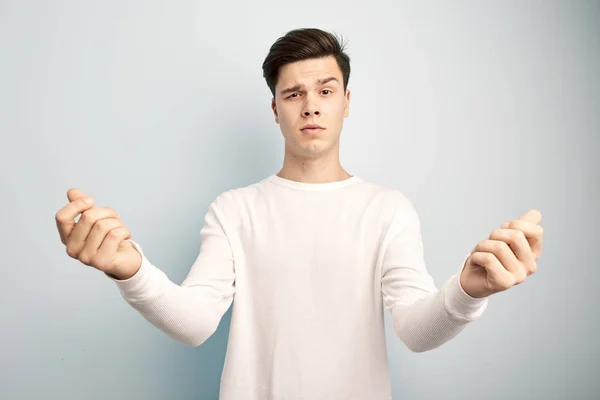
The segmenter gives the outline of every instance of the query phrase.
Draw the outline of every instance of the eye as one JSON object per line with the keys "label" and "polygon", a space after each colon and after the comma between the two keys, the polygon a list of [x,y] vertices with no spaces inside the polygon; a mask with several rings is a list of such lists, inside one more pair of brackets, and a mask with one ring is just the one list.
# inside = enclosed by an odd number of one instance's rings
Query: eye
{"label": "eye", "polygon": [[325,89],[321,92],[330,92],[328,93],[332,92],[328,89]]}
{"label": "eye", "polygon": [[298,93],[294,93],[289,96],[287,97],[290,98],[294,98],[298,96],[295,96],[300,94]]}

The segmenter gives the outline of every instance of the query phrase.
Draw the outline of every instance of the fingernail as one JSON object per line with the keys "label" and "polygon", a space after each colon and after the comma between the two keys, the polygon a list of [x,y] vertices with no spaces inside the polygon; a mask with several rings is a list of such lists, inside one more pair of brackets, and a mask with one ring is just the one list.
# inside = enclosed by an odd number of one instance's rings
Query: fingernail
{"label": "fingernail", "polygon": [[84,200],[88,205],[92,205],[94,201],[92,198],[87,198]]}

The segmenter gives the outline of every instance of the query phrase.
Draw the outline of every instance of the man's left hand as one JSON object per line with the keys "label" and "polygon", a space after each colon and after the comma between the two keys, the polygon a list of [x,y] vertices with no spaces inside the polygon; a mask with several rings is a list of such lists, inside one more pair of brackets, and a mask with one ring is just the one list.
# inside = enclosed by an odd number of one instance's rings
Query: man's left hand
{"label": "man's left hand", "polygon": [[541,213],[536,210],[530,210],[519,218],[502,224],[500,229],[493,230],[488,239],[483,240],[477,244],[466,261],[460,276],[460,285],[467,294],[475,298],[482,298],[498,292],[504,291],[525,281],[527,277],[536,272],[537,268],[537,261],[540,257],[543,239],[543,229],[540,225]]}

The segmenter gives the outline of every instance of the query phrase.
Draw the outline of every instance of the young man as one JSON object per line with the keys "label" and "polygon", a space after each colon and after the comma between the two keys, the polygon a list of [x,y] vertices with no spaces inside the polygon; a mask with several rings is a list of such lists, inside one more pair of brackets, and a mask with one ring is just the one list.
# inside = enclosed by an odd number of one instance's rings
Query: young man
{"label": "young man", "polygon": [[292,30],[274,43],[263,64],[264,77],[273,94],[271,109],[285,139],[285,158],[281,171],[251,185],[222,193],[209,205],[200,234],[201,244],[199,255],[181,286],[174,283],[145,257],[140,245],[132,241],[118,214],[110,208],[94,208],[82,191],[72,188],[67,194],[70,203],[55,215],[61,238],[70,256],[107,274],[117,284],[125,300],[155,326],[178,341],[194,346],[201,345],[215,332],[225,311],[233,304],[231,326],[220,390],[222,400],[360,399],[371,400],[392,398],[384,331],[384,308],[390,311],[395,332],[407,347],[416,353],[431,350],[452,339],[486,310],[489,296],[523,282],[535,270],[542,243],[541,215],[534,209],[517,220],[507,222],[476,245],[464,264],[448,267],[455,272],[438,290],[425,265],[419,217],[410,200],[399,191],[375,185],[345,171],[339,162],[339,145],[343,122],[349,113],[350,92],[347,88],[350,72],[349,59],[337,37],[317,29]]}

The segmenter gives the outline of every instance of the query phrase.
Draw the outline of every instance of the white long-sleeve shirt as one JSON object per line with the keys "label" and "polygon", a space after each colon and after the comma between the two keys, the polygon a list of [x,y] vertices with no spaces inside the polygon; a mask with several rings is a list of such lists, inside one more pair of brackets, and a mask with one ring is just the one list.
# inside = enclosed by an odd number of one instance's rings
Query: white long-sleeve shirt
{"label": "white long-sleeve shirt", "polygon": [[342,181],[318,184],[296,182],[272,175],[257,183],[222,193],[209,205],[200,234],[200,252],[182,285],[174,283],[145,257],[140,244],[133,243],[142,255],[142,265],[134,276],[126,280],[115,280],[125,300],[151,323],[178,341],[194,346],[201,345],[215,332],[223,315],[233,302],[232,316],[225,361],[220,384],[220,400],[390,400],[391,392],[384,329],[384,308],[390,311],[396,334],[409,349],[418,352],[434,349],[454,337],[485,311],[489,298],[473,298],[463,291],[458,279],[462,264],[439,290],[426,268],[419,216],[409,199],[399,191],[370,183],[355,176]]}

